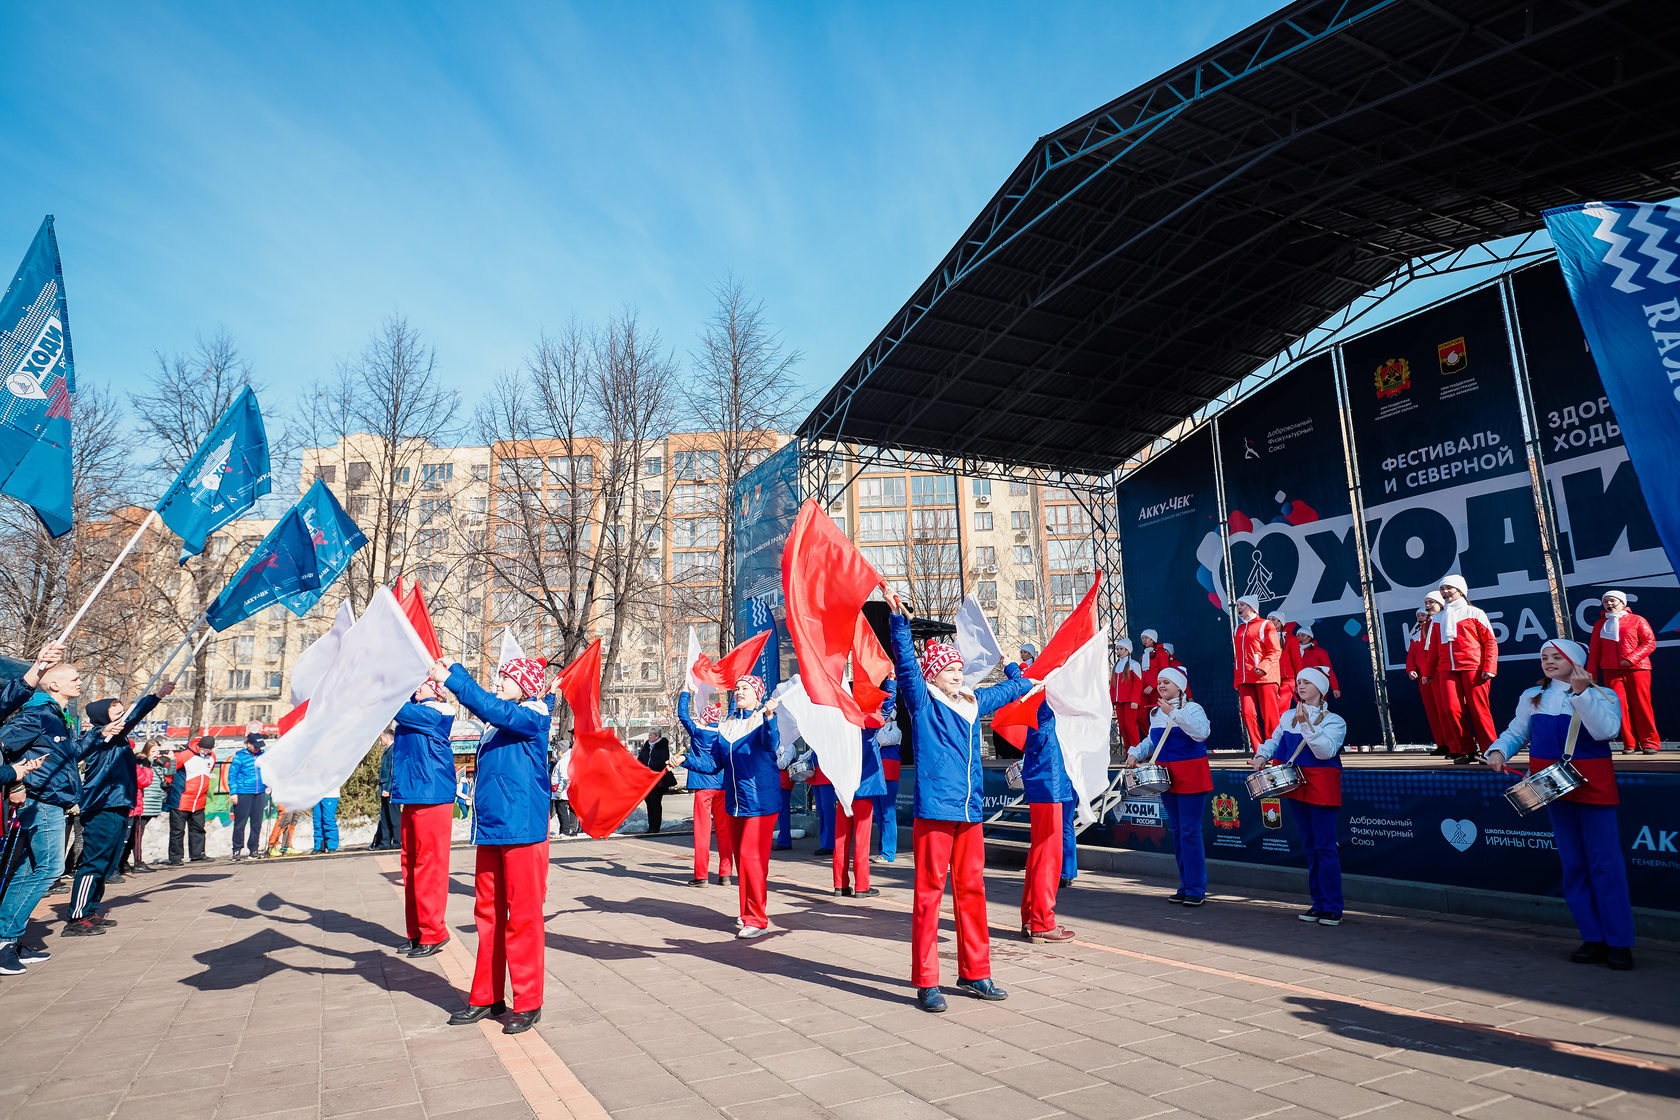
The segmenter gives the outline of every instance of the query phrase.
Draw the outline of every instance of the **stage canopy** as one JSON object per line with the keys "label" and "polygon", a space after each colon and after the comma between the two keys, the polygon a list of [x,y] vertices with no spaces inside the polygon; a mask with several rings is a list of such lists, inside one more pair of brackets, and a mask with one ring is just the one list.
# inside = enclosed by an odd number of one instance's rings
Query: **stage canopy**
{"label": "stage canopy", "polygon": [[1086,474],[1110,472],[1335,313],[1415,260],[1538,229],[1545,207],[1598,199],[1656,200],[1680,194],[1680,24],[1674,0],[1312,0],[1291,5],[1204,54],[1039,141],[937,267],[803,423],[800,436]]}

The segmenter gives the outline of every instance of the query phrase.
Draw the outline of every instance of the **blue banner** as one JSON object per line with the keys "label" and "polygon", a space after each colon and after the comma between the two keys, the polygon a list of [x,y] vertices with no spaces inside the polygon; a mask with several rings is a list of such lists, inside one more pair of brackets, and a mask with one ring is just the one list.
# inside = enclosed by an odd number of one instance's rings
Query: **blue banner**
{"label": "blue banner", "polygon": [[751,670],[752,674],[761,678],[769,691],[773,692],[780,682],[780,644],[776,619],[771,606],[772,598],[766,594],[746,601],[744,608],[735,620],[735,633],[742,642],[761,632],[769,631],[769,638]]}
{"label": "blue banner", "polygon": [[316,588],[280,598],[281,603],[298,616],[306,614],[348,567],[353,554],[368,542],[365,535],[339,504],[329,487],[318,478],[297,506],[314,546],[319,584]]}
{"label": "blue banner", "polygon": [[[775,620],[782,610],[781,562],[783,550],[800,505],[798,444],[792,442],[770,455],[738,480],[731,496],[734,512],[732,530],[734,577],[732,616],[735,628],[732,640],[721,643],[725,649],[766,628],[761,619],[766,612]],[[778,635],[768,642],[760,666],[769,658],[778,660],[778,668],[768,673],[755,669],[770,684],[780,680],[779,661],[780,633],[785,632],[785,621],[777,624]]]}
{"label": "blue banner", "polygon": [[0,301],[0,377],[4,378],[5,395],[0,398],[0,491],[31,506],[52,536],[62,536],[72,528],[71,404],[76,385],[61,265],[52,216],[45,217],[17,272]]}
{"label": "blue banner", "polygon": [[1672,570],[1680,565],[1680,460],[1680,271],[1680,205],[1597,202],[1544,211],[1543,216],[1557,251],[1564,278]]}
{"label": "blue banner", "polygon": [[207,611],[207,621],[216,631],[222,631],[267,607],[282,602],[286,597],[318,589],[321,583],[313,537],[298,505],[283,516]]}
{"label": "blue banner", "polygon": [[250,509],[258,497],[271,493],[269,451],[262,415],[254,392],[247,385],[215,425],[202,445],[155,507],[164,524],[183,539],[180,563],[202,552],[207,536]]}

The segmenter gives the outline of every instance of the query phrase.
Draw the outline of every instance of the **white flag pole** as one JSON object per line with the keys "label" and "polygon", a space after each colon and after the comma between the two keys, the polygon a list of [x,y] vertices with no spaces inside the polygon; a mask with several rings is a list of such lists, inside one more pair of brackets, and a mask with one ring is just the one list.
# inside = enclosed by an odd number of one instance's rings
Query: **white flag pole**
{"label": "white flag pole", "polygon": [[135,547],[143,534],[156,516],[156,510],[150,510],[122,550],[113,561],[103,576],[66,627],[59,639],[60,643],[66,643],[71,633],[83,618],[93,602],[105,587],[123,561]]}
{"label": "white flag pole", "polygon": [[[182,649],[186,647],[201,624],[206,620],[208,613],[208,607],[205,612],[189,626],[185,635],[160,666],[139,695],[150,695],[153,688],[162,677]],[[197,653],[196,647],[193,654]]]}
{"label": "white flag pole", "polygon": [[193,648],[172,681],[172,683],[178,684],[196,658],[199,652],[208,641],[215,635],[216,631],[212,628],[208,628]]}

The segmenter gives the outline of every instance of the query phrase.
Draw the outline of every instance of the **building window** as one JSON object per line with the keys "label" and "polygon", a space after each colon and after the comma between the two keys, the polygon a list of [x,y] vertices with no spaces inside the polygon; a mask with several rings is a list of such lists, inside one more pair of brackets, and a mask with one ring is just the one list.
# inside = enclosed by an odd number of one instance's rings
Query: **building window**
{"label": "building window", "polygon": [[678,582],[716,579],[719,571],[719,555],[714,552],[675,552],[673,556],[673,578]]}
{"label": "building window", "polygon": [[330,484],[336,481],[336,465],[317,466],[314,472],[314,479]]}
{"label": "building window", "polygon": [[453,463],[442,463],[440,464],[427,464],[422,466],[422,483],[433,485],[452,481],[453,475]]}
{"label": "building window", "polygon": [[267,641],[267,655],[270,660],[285,655],[286,637],[282,636],[270,636]]}
{"label": "building window", "polygon": [[991,531],[993,528],[993,516],[991,512],[975,512],[973,516],[974,531]]}
{"label": "building window", "polygon": [[642,463],[642,474],[647,477],[661,476],[663,472],[663,458],[656,456],[643,458]]}
{"label": "building window", "polygon": [[219,702],[214,705],[213,722],[220,726],[229,726],[237,723],[237,705],[233,702]]}
{"label": "building window", "polygon": [[672,521],[672,543],[674,548],[718,548],[720,543],[720,520],[716,518],[686,518]]}
{"label": "building window", "polygon": [[251,673],[250,669],[232,669],[227,671],[227,687],[229,691],[244,691],[250,689]]}
{"label": "building window", "polygon": [[416,545],[420,556],[428,556],[434,551],[441,551],[447,549],[449,534],[447,529],[423,529],[416,532]]}
{"label": "building window", "polygon": [[406,520],[410,509],[410,501],[405,498],[393,500],[390,504],[392,521]]}
{"label": "building window", "polygon": [[268,671],[265,675],[265,691],[273,692],[277,692],[282,688],[283,675],[282,671],[274,670],[276,671]]}
{"label": "building window", "polygon": [[837,528],[842,535],[846,535],[847,531],[847,519],[843,516],[832,516],[832,520],[834,521]]}
{"label": "building window", "polygon": [[1033,526],[1031,510],[1013,510],[1011,514],[1011,528],[1017,531],[1030,530]]}
{"label": "building window", "polygon": [[696,624],[697,635],[703,649],[715,648],[719,639],[719,624],[715,622],[701,622]]}
{"label": "building window", "polygon": [[1027,579],[1016,579],[1015,584],[1015,596],[1017,600],[1032,600],[1035,596],[1035,584],[1033,580]]}
{"label": "building window", "polygon": [[475,497],[469,499],[468,512],[475,514],[487,514],[489,506],[489,499],[486,497]]}
{"label": "building window", "polygon": [[720,453],[714,450],[708,451],[677,451],[672,455],[674,473],[677,478],[695,480],[715,479],[720,477]]}
{"label": "building window", "polygon": [[366,483],[371,476],[371,464],[364,461],[348,463],[347,476],[347,486],[351,489],[356,489]]}
{"label": "building window", "polygon": [[982,580],[976,582],[976,597],[982,601],[995,601],[997,597],[997,582],[993,580]]}
{"label": "building window", "polygon": [[272,705],[252,705],[249,710],[249,722],[253,722],[266,725],[271,721]]}
{"label": "building window", "polygon": [[1024,637],[1036,635],[1037,631],[1037,620],[1035,616],[1029,615],[1017,616],[1017,632]]}
{"label": "building window", "polygon": [[1078,506],[1059,505],[1045,507],[1047,533],[1054,535],[1078,535],[1089,536],[1091,529],[1091,522],[1084,509]]}
{"label": "building window", "polygon": [[718,486],[714,484],[681,483],[674,486],[672,492],[673,512],[679,514],[709,512],[716,508],[718,493]]}
{"label": "building window", "polygon": [[974,496],[991,495],[991,480],[986,478],[976,478],[972,480],[972,492]]}
{"label": "building window", "polygon": [[367,514],[369,506],[369,497],[360,495],[354,495],[349,498],[347,511],[353,519],[364,518]]}
{"label": "building window", "polygon": [[1013,562],[1018,565],[1030,565],[1034,562],[1032,546],[1017,545],[1012,547],[1012,554]]}
{"label": "building window", "polygon": [[641,562],[642,577],[647,580],[656,581],[660,579],[662,574],[662,562],[660,557],[655,556],[651,557],[642,557]]}
{"label": "building window", "polygon": [[490,468],[488,464],[472,464],[470,470],[470,476],[472,481],[479,482],[488,481]]}
{"label": "building window", "polygon": [[644,682],[657,682],[658,678],[658,667],[655,662],[647,661],[640,662],[640,679]]}
{"label": "building window", "polygon": [[861,550],[867,561],[884,577],[902,577],[908,574],[908,560],[907,549],[902,546],[890,546],[865,546]]}
{"label": "building window", "polygon": [[905,481],[903,477],[863,478],[857,483],[859,505],[864,508],[901,507],[905,505]]}
{"label": "building window", "polygon": [[1041,498],[1046,501],[1074,501],[1074,495],[1070,489],[1062,486],[1047,485],[1041,488]]}
{"label": "building window", "polygon": [[913,505],[955,505],[955,480],[951,475],[939,475],[918,475],[911,478],[911,497]]}
{"label": "building window", "polygon": [[425,524],[434,518],[440,516],[447,516],[451,511],[451,500],[447,498],[421,498],[419,502],[419,512],[421,524]]}
{"label": "building window", "polygon": [[1065,570],[1081,565],[1091,566],[1093,551],[1092,540],[1088,537],[1076,538],[1052,539],[1047,542],[1047,563],[1052,569]]}
{"label": "building window", "polygon": [[912,530],[917,537],[947,538],[956,536],[956,518],[957,514],[955,509],[933,509],[929,510],[914,510],[912,517]]}
{"label": "building window", "polygon": [[592,482],[594,461],[592,456],[575,456],[571,457],[550,457],[547,461],[547,468],[550,484],[567,484],[588,485]]}
{"label": "building window", "polygon": [[234,638],[234,655],[236,663],[243,665],[250,664],[254,656],[255,639],[254,635],[239,635]]}
{"label": "building window", "polygon": [[976,564],[995,567],[997,560],[995,546],[980,546],[975,549]]}
{"label": "building window", "polygon": [[1008,496],[1025,496],[1029,494],[1029,487],[1027,483],[1015,480],[1010,480],[1008,487]]}
{"label": "building window", "polygon": [[862,513],[859,517],[859,542],[899,542],[905,539],[906,513],[901,510],[895,511]]}

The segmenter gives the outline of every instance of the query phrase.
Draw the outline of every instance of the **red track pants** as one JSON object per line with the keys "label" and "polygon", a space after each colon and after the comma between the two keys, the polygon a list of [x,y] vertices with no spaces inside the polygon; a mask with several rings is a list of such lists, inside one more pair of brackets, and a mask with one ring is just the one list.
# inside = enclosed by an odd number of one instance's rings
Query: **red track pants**
{"label": "red track pants", "polygon": [[1491,681],[1476,682],[1476,670],[1440,670],[1434,680],[1438,687],[1438,709],[1442,730],[1447,737],[1444,744],[1455,754],[1472,754],[1479,748],[1484,751],[1498,738],[1489,704]]}
{"label": "red track pants", "polygon": [[1650,687],[1651,671],[1628,671],[1624,673],[1604,673],[1605,684],[1613,690],[1621,703],[1623,715],[1622,741],[1625,748],[1642,747],[1660,749],[1661,741],[1655,725]]}
{"label": "red track pants", "polygon": [[1030,807],[1030,847],[1026,862],[1021,912],[1022,925],[1032,932],[1047,932],[1057,928],[1055,909],[1064,853],[1063,844],[1062,805],[1058,803],[1031,803]]}
{"label": "red track pants", "polygon": [[506,982],[511,977],[513,1011],[532,1011],[543,1004],[545,936],[543,906],[546,894],[549,846],[547,840],[521,845],[480,845],[477,850],[475,889],[475,918],[479,942],[469,1004],[486,1007],[505,998]]}
{"label": "red track pants", "polygon": [[1420,679],[1418,684],[1424,707],[1432,742],[1439,746],[1450,747],[1451,743],[1448,738],[1441,715],[1438,690],[1434,681],[1426,684]]}
{"label": "red track pants", "polygon": [[725,809],[724,818],[729,826],[739,879],[740,917],[745,925],[767,929],[767,874],[776,814],[748,817],[730,816]]}
{"label": "red track pants", "polygon": [[989,937],[984,878],[984,839],[981,823],[917,819],[913,823],[915,882],[912,921],[912,983],[919,988],[939,986],[938,942],[940,909],[947,878],[954,873],[953,893],[957,938],[958,979],[975,980],[990,978]]}
{"label": "red track pants", "polygon": [[1132,708],[1129,702],[1123,702],[1116,707],[1116,718],[1123,745],[1129,748],[1141,741],[1145,731],[1140,729],[1143,707]]}
{"label": "red track pants", "polygon": [[1257,752],[1275,728],[1278,720],[1278,692],[1276,684],[1259,683],[1237,685],[1242,721],[1250,740],[1252,750]]}
{"label": "red track pants", "polygon": [[852,804],[853,816],[847,816],[837,802],[836,808],[834,852],[832,858],[834,889],[839,890],[854,884],[848,878],[848,867],[851,873],[850,879],[855,882],[855,890],[860,892],[870,889],[869,860],[872,833],[873,803],[869,797],[854,797]]}
{"label": "red track pants", "polygon": [[708,879],[710,860],[711,839],[715,828],[718,844],[718,875],[725,879],[732,874],[734,845],[731,831],[726,821],[723,790],[695,790],[692,795],[693,805],[694,878],[700,880]]}
{"label": "red track pants", "polygon": [[453,807],[453,802],[436,805],[401,805],[401,860],[404,888],[407,936],[423,945],[440,944],[449,939],[446,915]]}

